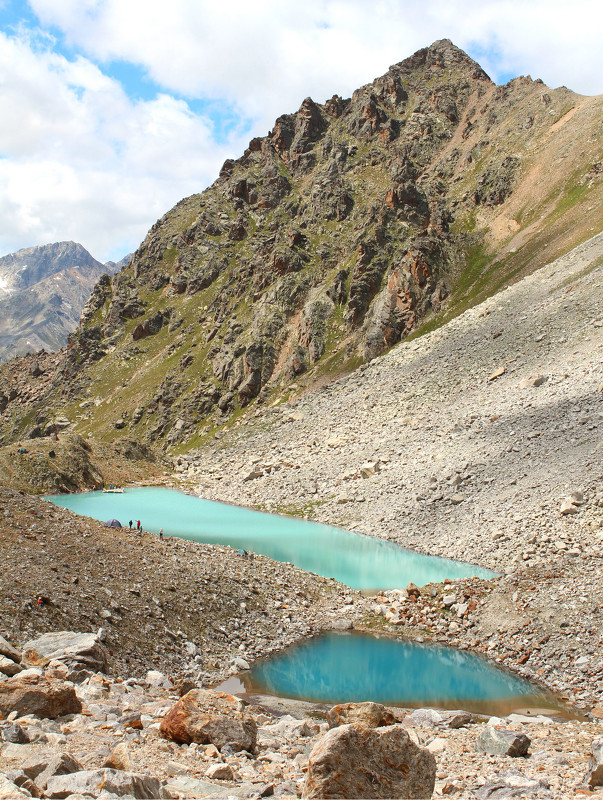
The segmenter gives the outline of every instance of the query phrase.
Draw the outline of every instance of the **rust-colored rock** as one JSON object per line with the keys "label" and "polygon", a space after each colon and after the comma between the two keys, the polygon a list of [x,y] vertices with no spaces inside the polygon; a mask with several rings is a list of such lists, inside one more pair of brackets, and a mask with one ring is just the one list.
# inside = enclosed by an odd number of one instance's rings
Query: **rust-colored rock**
{"label": "rust-colored rock", "polygon": [[436,760],[429,751],[414,744],[405,729],[400,725],[377,728],[371,728],[357,724],[347,724],[330,730],[316,745],[310,754],[307,778],[302,795],[303,798],[329,799],[408,799],[431,798],[435,784]]}
{"label": "rust-colored rock", "polygon": [[22,678],[16,677],[0,684],[0,712],[5,718],[13,711],[17,711],[19,716],[32,715],[42,718],[48,718],[52,719],[68,714],[79,713],[82,709],[81,703],[77,697],[74,687],[61,682],[53,683],[31,676]]}
{"label": "rust-colored rock", "polygon": [[396,723],[396,719],[392,713],[381,704],[370,702],[365,702],[361,703],[348,703],[336,705],[327,712],[327,720],[330,729],[346,724],[357,723],[373,728],[388,726]]}
{"label": "rust-colored rock", "polygon": [[236,750],[245,750],[251,752],[256,748],[257,727],[255,721],[245,710],[242,702],[233,696],[222,692],[198,689],[194,689],[182,697],[172,708],[161,722],[159,732],[162,737],[180,743],[214,744],[218,749],[228,744]]}

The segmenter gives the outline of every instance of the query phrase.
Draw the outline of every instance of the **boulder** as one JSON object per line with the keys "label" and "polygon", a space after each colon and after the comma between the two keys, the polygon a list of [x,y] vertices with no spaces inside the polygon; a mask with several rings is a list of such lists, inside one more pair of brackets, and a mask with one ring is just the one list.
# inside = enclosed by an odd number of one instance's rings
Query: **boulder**
{"label": "boulder", "polygon": [[68,753],[50,757],[46,759],[35,758],[25,763],[22,767],[23,772],[42,790],[45,790],[49,781],[56,776],[68,775],[83,770],[83,766]]}
{"label": "boulder", "polygon": [[34,715],[41,718],[49,718],[53,719],[64,715],[78,713],[82,710],[82,706],[76,694],[73,686],[61,682],[51,683],[37,676],[23,677],[19,675],[0,683],[0,713],[5,717],[15,710],[19,716]]}
{"label": "boulder", "polygon": [[517,757],[525,756],[528,752],[531,742],[529,738],[525,734],[505,728],[499,725],[488,724],[478,737],[476,741],[476,751],[495,755]]}
{"label": "boulder", "polygon": [[13,721],[0,721],[0,742],[4,742],[22,745],[30,742],[31,738],[28,733],[20,724]]}
{"label": "boulder", "polygon": [[481,787],[473,793],[474,797],[478,799],[498,799],[521,798],[545,798],[550,797],[550,793],[546,792],[551,788],[547,779],[531,779],[521,774],[513,773],[509,773],[494,781],[489,782]]}
{"label": "boulder", "polygon": [[353,723],[358,723],[366,726],[370,728],[374,728],[392,725],[396,722],[394,715],[381,704],[372,702],[365,702],[363,703],[348,703],[336,705],[327,712],[327,721],[330,729],[346,724]]}
{"label": "boulder", "polygon": [[589,761],[588,773],[586,779],[587,784],[592,788],[603,786],[603,736],[594,740],[592,744],[591,753]]}
{"label": "boulder", "polygon": [[[164,797],[175,799],[207,798],[216,799],[224,799],[233,797],[233,792],[232,788],[222,786],[218,784],[189,776],[179,776],[169,779],[163,788],[165,794]],[[239,795],[240,787],[237,787],[237,797],[244,797],[243,794]]]}
{"label": "boulder", "polygon": [[35,781],[38,776],[44,771],[55,756],[55,755],[51,750],[46,751],[42,750],[29,757],[26,761],[22,763],[21,768],[23,772],[30,780]]}
{"label": "boulder", "polygon": [[289,715],[283,715],[277,722],[262,726],[259,730],[258,742],[262,745],[278,748],[285,742],[294,743],[298,743],[301,737],[310,737],[318,732],[318,727],[310,720],[300,720]]}
{"label": "boulder", "polygon": [[17,649],[9,642],[5,638],[0,635],[0,654],[13,662],[18,663],[21,661],[21,652]]}
{"label": "boulder", "polygon": [[315,746],[310,754],[307,777],[302,798],[406,799],[431,798],[435,784],[436,764],[434,756],[427,750],[414,744],[403,726],[395,725],[378,728],[371,728],[357,724],[345,724],[329,731]]}
{"label": "boulder", "polygon": [[468,712],[461,710],[454,710],[450,711],[442,712],[442,726],[453,729],[461,728],[470,725],[473,721],[473,716]]}
{"label": "boulder", "polygon": [[50,632],[24,644],[23,649],[23,661],[31,665],[45,666],[52,660],[59,660],[75,670],[85,669],[94,672],[105,672],[107,665],[107,652],[96,634],[88,633],[64,632]]}
{"label": "boulder", "polygon": [[234,774],[231,766],[225,763],[214,763],[206,770],[205,774],[209,779],[225,780],[232,781],[234,778]]}
{"label": "boulder", "polygon": [[560,510],[560,514],[563,516],[578,514],[579,508],[568,499],[566,499],[561,505]]}
{"label": "boulder", "polygon": [[13,722],[4,721],[0,723],[0,741],[16,744],[24,744],[30,742],[30,738],[26,731],[17,723]]}
{"label": "boulder", "polygon": [[4,656],[0,656],[0,671],[3,675],[11,677],[22,671],[21,666],[12,660]]}
{"label": "boulder", "polygon": [[359,468],[360,474],[363,478],[368,478],[381,470],[381,465],[379,461],[370,461],[365,463]]}
{"label": "boulder", "polygon": [[84,795],[96,797],[102,792],[111,793],[119,797],[126,796],[137,799],[155,799],[160,798],[160,784],[159,780],[146,774],[131,773],[104,768],[97,770],[84,770],[66,775],[56,776],[48,781],[45,793],[45,798],[62,799],[73,794],[80,796]]}
{"label": "boulder", "polygon": [[5,778],[17,786],[22,792],[31,794],[30,796],[38,798],[42,795],[41,791],[34,782],[31,781],[23,771],[17,769],[6,772]]}
{"label": "boulder", "polygon": [[432,726],[436,726],[441,724],[443,720],[443,715],[440,711],[430,708],[420,708],[413,711],[409,716],[409,718],[413,725]]}
{"label": "boulder", "polygon": [[102,766],[104,768],[112,768],[116,770],[127,771],[131,771],[133,767],[128,749],[124,742],[120,742],[112,749],[109,755],[104,762]]}
{"label": "boulder", "polygon": [[218,691],[193,689],[181,698],[161,721],[159,732],[160,736],[176,742],[189,744],[193,742],[201,744],[213,743],[219,749],[227,745],[238,751],[243,750],[251,752],[255,749],[257,734],[257,727],[254,719],[245,711],[243,703],[232,695]]}
{"label": "boulder", "polygon": [[440,737],[436,737],[427,745],[427,749],[435,756],[439,755],[443,753],[447,750],[449,744],[449,740],[445,738]]}
{"label": "boulder", "polygon": [[10,781],[1,774],[0,775],[0,800],[9,799],[18,799],[31,798],[31,795],[28,791],[20,789],[17,785]]}

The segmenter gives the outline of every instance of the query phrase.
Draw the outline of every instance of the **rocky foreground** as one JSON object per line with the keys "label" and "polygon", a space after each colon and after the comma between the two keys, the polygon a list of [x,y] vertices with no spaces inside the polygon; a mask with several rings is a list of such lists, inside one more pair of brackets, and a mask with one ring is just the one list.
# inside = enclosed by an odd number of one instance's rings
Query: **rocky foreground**
{"label": "rocky foreground", "polygon": [[484,798],[548,798],[603,794],[603,739],[599,722],[557,721],[545,716],[484,719],[461,711],[452,712],[388,710],[377,704],[346,704],[327,710],[307,704],[293,704],[293,715],[271,705],[247,705],[227,693],[196,689],[191,682],[174,683],[163,673],[152,670],[139,679],[106,675],[108,653],[96,635],[65,632],[48,634],[23,644],[22,651],[0,637],[5,679],[0,682],[0,758],[0,798],[263,798],[425,798],[442,796]]}

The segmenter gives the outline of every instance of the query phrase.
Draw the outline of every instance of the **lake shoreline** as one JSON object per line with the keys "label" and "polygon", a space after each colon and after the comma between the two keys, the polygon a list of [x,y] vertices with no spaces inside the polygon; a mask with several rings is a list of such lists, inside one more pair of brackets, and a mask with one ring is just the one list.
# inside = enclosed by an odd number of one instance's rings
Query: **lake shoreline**
{"label": "lake shoreline", "polygon": [[139,521],[144,509],[143,530],[200,542],[228,545],[244,552],[260,553],[285,563],[291,563],[308,572],[337,580],[351,588],[362,590],[401,588],[410,583],[419,585],[467,576],[493,577],[493,573],[478,566],[439,557],[428,557],[390,542],[292,516],[274,515],[233,504],[224,504],[177,491],[164,486],[148,486],[128,489],[122,493],[93,492],[45,497],[57,505],[102,521],[119,518]]}

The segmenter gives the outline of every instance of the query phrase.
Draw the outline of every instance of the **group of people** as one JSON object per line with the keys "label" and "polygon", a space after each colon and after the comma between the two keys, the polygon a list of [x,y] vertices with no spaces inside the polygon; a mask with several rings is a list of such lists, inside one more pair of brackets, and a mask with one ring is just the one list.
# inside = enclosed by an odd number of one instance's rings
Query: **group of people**
{"label": "group of people", "polygon": [[[143,529],[142,528],[141,521],[137,519],[136,524],[136,528],[139,533],[142,533]],[[164,535],[163,528],[161,528],[159,532],[159,539],[162,540]],[[133,520],[129,520],[129,528],[131,531],[133,524]]]}

